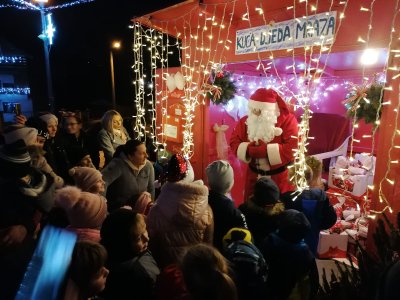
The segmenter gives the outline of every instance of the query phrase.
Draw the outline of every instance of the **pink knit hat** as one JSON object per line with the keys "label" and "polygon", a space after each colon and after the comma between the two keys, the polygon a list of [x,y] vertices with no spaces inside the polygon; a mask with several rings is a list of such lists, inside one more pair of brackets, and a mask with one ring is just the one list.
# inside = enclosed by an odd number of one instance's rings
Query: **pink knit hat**
{"label": "pink knit hat", "polygon": [[86,192],[82,192],[79,188],[71,186],[67,186],[56,191],[56,202],[66,213],[71,226],[79,228],[91,228],[95,229],[101,227],[101,226],[107,215],[107,206],[105,197],[95,194]]}
{"label": "pink knit hat", "polygon": [[77,187],[81,189],[82,191],[89,192],[91,187],[99,181],[102,180],[102,174],[97,170],[93,168],[87,167],[75,167],[69,170],[69,175],[73,178],[75,183]]}

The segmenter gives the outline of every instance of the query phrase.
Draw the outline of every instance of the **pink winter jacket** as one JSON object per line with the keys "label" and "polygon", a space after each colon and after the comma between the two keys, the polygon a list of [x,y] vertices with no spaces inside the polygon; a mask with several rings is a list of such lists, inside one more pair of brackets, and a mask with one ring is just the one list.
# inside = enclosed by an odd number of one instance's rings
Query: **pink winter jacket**
{"label": "pink winter jacket", "polygon": [[150,248],[157,262],[161,268],[169,264],[178,262],[185,250],[190,246],[203,242],[212,244],[213,238],[213,216],[212,211],[208,203],[208,189],[205,185],[192,182],[191,183],[181,181],[177,182],[168,182],[163,185],[161,192],[155,204],[151,209],[147,217],[147,224],[150,240]]}

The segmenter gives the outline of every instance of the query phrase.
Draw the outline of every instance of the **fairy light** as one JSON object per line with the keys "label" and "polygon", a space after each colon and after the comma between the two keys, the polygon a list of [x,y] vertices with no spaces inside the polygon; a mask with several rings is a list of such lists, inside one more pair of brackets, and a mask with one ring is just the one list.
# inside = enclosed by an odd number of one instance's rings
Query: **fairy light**
{"label": "fairy light", "polygon": [[26,64],[26,57],[22,56],[0,56],[0,64]]}
{"label": "fairy light", "polygon": [[144,40],[149,40],[145,32],[146,30],[139,23],[135,23],[133,27],[134,30],[133,35],[134,40],[133,43],[133,51],[135,64],[132,67],[134,74],[134,79],[133,83],[135,91],[135,100],[136,114],[137,115],[133,116],[135,120],[135,124],[133,129],[136,134],[138,139],[141,139],[146,136],[145,133],[145,107],[144,103],[145,99],[145,83],[144,81],[146,77],[144,73],[143,50],[146,46]]}
{"label": "fairy light", "polygon": [[27,88],[0,88],[0,94],[14,94],[25,95],[29,95],[30,93],[30,88],[26,87]]}
{"label": "fairy light", "polygon": [[74,1],[58,5],[46,7],[41,8],[41,7],[30,2],[22,0],[10,0],[13,2],[18,3],[18,5],[0,5],[0,8],[10,7],[18,9],[27,10],[31,10],[38,11],[42,10],[46,12],[51,11],[58,9],[61,9],[92,2],[96,1],[94,0],[82,0]]}

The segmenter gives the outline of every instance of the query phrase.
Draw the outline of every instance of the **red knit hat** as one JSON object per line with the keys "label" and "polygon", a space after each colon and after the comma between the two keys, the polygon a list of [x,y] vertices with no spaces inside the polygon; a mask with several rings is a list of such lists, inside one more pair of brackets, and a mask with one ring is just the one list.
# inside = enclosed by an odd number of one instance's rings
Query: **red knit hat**
{"label": "red knit hat", "polygon": [[269,111],[279,110],[282,114],[282,112],[287,113],[289,112],[286,104],[284,100],[272,89],[260,88],[255,91],[255,92],[250,98],[248,102],[248,106],[250,109],[271,110]]}

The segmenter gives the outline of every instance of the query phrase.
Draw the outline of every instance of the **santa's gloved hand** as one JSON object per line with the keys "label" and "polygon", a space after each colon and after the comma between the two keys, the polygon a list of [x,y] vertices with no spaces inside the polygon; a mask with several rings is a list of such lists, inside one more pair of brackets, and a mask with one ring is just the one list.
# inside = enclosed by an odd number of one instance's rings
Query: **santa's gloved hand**
{"label": "santa's gloved hand", "polygon": [[248,155],[251,158],[266,158],[267,156],[267,145],[266,143],[262,141],[258,141],[258,143],[255,143],[253,142],[249,144],[247,149]]}

